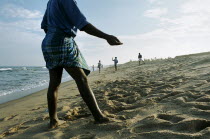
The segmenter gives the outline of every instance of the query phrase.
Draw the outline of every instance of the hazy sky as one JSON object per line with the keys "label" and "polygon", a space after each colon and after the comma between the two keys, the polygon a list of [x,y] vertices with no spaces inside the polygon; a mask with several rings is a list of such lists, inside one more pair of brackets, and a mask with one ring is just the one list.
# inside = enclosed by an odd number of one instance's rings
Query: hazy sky
{"label": "hazy sky", "polygon": [[[118,47],[112,47],[107,44],[106,41],[87,35],[79,31],[76,40],[89,65],[97,64],[98,60],[101,60],[104,65],[113,63],[110,58],[117,56],[120,64],[131,60],[136,60],[139,52],[142,52],[144,58],[165,57],[173,57],[177,55],[210,51],[210,0],[77,0],[78,6],[90,22],[104,32],[118,36],[125,45]],[[41,50],[41,43],[45,33],[40,29],[40,25],[46,6],[47,0],[0,0],[0,66],[9,65],[19,66],[36,65],[44,66],[45,64]]]}

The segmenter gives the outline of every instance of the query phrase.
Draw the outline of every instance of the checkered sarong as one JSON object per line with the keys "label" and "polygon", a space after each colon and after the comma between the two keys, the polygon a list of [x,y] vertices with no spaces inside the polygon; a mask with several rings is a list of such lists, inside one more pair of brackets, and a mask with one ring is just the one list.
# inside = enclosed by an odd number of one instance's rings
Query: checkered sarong
{"label": "checkered sarong", "polygon": [[46,66],[48,69],[52,69],[58,67],[78,67],[83,69],[87,76],[90,72],[90,71],[86,62],[76,43],[73,38],[74,37],[66,37],[62,34],[56,33],[58,34],[52,33],[47,33],[46,37],[45,38],[42,43],[42,51],[46,62]]}

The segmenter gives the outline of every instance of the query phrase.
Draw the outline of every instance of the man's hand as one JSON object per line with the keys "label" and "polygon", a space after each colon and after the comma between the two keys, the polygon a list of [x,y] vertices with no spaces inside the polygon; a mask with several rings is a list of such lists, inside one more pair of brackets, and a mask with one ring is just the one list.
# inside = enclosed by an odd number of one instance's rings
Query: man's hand
{"label": "man's hand", "polygon": [[113,46],[114,45],[121,45],[124,43],[120,42],[120,40],[118,38],[112,35],[107,35],[107,37],[105,38],[109,44]]}

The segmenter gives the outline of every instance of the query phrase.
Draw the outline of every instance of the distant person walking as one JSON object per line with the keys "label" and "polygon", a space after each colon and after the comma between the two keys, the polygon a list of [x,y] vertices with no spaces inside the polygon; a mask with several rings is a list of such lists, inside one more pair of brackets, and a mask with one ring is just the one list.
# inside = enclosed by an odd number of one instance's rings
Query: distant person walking
{"label": "distant person walking", "polygon": [[102,66],[100,59],[98,65],[99,73],[100,73]]}
{"label": "distant person walking", "polygon": [[94,64],[92,67],[92,71],[94,71]]}
{"label": "distant person walking", "polygon": [[92,114],[94,118],[96,123],[108,122],[109,120],[101,111],[98,105],[94,95],[89,85],[87,77],[89,75],[90,71],[87,64],[74,39],[76,35],[77,30],[83,31],[89,34],[105,40],[111,45],[123,45],[115,36],[106,34],[95,27],[87,21],[85,17],[79,9],[75,0],[48,0],[47,8],[45,13],[41,24],[41,28],[45,31],[46,35],[42,42],[42,51],[46,62],[46,66],[49,71],[50,79],[47,96],[50,124],[50,128],[54,128],[66,122],[59,119],[57,115],[57,103],[58,89],[60,85],[64,68],[75,81],[82,97]]}
{"label": "distant person walking", "polygon": [[141,62],[145,64],[145,63],[142,58],[142,55],[139,53],[138,57],[139,63],[140,66]]}
{"label": "distant person walking", "polygon": [[112,57],[112,61],[114,61],[115,72],[116,70],[117,72],[117,66],[118,60],[116,56],[114,60]]}

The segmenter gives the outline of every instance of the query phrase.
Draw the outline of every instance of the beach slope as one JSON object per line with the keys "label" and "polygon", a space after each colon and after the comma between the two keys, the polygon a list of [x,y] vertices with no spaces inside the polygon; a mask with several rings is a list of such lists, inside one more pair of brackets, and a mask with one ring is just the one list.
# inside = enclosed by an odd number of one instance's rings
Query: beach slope
{"label": "beach slope", "polygon": [[144,64],[139,66],[137,61],[129,62],[119,66],[119,70],[115,72],[113,67],[103,69],[101,75],[96,71],[89,76],[89,81],[101,108],[106,116],[110,118],[112,122],[104,124],[94,124],[93,118],[80,96],[74,81],[63,83],[59,91],[58,110],[58,114],[59,118],[67,121],[67,123],[53,130],[48,130],[48,125],[49,119],[47,110],[46,93],[46,89],[23,98],[6,103],[0,105],[0,138],[38,138],[83,139],[92,139],[96,138],[105,139],[121,139],[125,138],[150,139],[187,138],[210,138],[210,52],[204,53],[181,56],[174,58],[150,60],[146,60]]}

